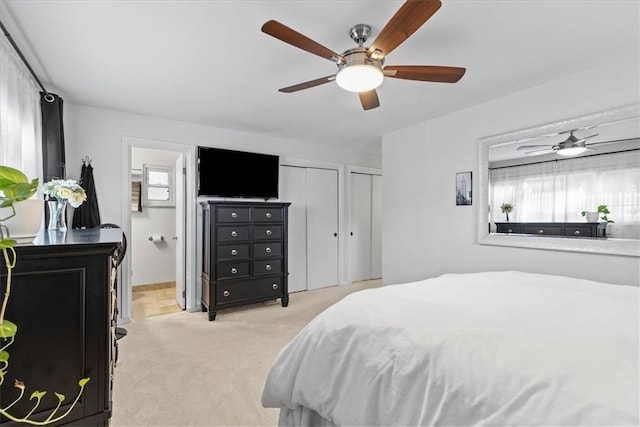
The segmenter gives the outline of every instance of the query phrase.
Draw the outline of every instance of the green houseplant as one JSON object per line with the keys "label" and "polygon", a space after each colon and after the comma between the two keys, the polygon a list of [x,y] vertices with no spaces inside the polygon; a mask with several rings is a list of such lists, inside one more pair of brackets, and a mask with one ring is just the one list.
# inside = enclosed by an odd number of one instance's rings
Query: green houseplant
{"label": "green houseplant", "polygon": [[[606,204],[602,204],[597,206],[596,213],[598,214],[602,214],[601,218],[604,222],[609,223],[614,223],[614,221],[608,219],[607,215],[611,213],[608,208]],[[581,214],[584,218],[588,216],[590,212],[588,211],[582,211]]]}
{"label": "green houseplant", "polygon": [[[11,291],[12,272],[16,265],[17,259],[14,247],[18,242],[5,236],[0,226],[0,248],[6,268],[6,285],[0,312],[0,385],[2,385],[8,372],[10,355],[8,349],[14,341],[18,331],[18,325],[4,318]],[[7,166],[0,165],[0,208],[8,208],[10,213],[4,217],[0,218],[0,224],[16,215],[14,204],[28,199],[36,193],[39,182],[37,178],[30,181],[21,171]],[[79,381],[79,391],[74,401],[66,412],[57,413],[66,397],[59,393],[54,393],[58,401],[57,405],[44,421],[35,420],[30,418],[37,410],[43,398],[48,392],[35,390],[28,399],[34,402],[32,408],[29,413],[21,417],[14,416],[9,412],[10,408],[24,397],[26,389],[25,383],[16,379],[14,384],[17,391],[17,397],[5,407],[0,408],[1,415],[14,422],[35,425],[45,425],[59,421],[68,415],[77,404],[86,384],[91,378],[84,378]]]}

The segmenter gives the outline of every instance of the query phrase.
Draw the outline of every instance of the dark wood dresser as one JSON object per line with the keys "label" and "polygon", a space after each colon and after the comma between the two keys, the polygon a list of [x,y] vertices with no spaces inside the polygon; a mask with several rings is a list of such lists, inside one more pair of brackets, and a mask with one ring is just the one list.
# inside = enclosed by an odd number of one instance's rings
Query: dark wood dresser
{"label": "dark wood dresser", "polygon": [[202,284],[202,311],[207,312],[209,320],[215,320],[217,310],[230,307],[272,300],[280,298],[282,307],[287,307],[289,300],[288,288],[287,243],[287,220],[289,203],[269,202],[228,202],[206,201],[201,203],[203,210],[203,261]]}
{"label": "dark wood dresser", "polygon": [[596,237],[606,237],[606,222],[595,222],[591,223],[583,222],[496,222],[496,232],[510,234],[524,234],[544,236],[583,237],[595,238]]}
{"label": "dark wood dresser", "polygon": [[[35,390],[47,392],[37,410],[29,419],[41,421],[47,418],[58,402],[54,393],[64,394],[65,400],[57,415],[66,412],[79,392],[78,380],[90,377],[78,404],[69,415],[53,425],[108,426],[111,415],[111,396],[115,351],[116,302],[112,266],[112,256],[121,243],[122,229],[97,229],[43,232],[32,243],[16,245],[17,263],[13,271],[10,297],[5,318],[17,324],[18,330],[15,340],[6,350],[10,353],[9,366],[0,393],[0,405],[4,408],[17,398],[19,390],[14,385],[15,380],[22,381],[26,387],[24,397],[8,410],[11,415],[21,417],[27,414],[34,405],[35,400],[28,399]],[[2,417],[0,421],[1,426],[23,425]],[[6,285],[6,267],[2,261],[2,295]]]}

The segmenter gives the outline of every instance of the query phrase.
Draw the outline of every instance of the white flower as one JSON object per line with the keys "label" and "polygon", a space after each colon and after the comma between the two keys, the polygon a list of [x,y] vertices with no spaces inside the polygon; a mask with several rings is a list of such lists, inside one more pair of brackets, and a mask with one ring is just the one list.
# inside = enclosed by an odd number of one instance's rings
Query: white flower
{"label": "white flower", "polygon": [[43,192],[50,199],[55,199],[61,202],[67,201],[75,208],[79,207],[87,198],[84,190],[76,181],[71,179],[63,180],[54,180],[47,181],[43,186]]}

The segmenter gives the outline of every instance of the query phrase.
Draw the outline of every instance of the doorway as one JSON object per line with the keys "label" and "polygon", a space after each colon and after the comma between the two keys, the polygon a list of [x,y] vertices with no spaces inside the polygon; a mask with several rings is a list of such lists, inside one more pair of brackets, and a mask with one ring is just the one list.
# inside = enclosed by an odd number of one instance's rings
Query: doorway
{"label": "doorway", "polygon": [[[137,304],[143,298],[150,304],[145,311],[136,306],[136,313],[140,316],[164,311],[169,312],[182,310],[195,311],[197,298],[195,278],[195,147],[161,141],[123,137],[123,203],[122,218],[123,230],[129,238],[129,250],[121,268],[121,279],[118,291],[119,322],[128,323],[134,315],[134,296]],[[170,179],[164,179],[163,171]]]}

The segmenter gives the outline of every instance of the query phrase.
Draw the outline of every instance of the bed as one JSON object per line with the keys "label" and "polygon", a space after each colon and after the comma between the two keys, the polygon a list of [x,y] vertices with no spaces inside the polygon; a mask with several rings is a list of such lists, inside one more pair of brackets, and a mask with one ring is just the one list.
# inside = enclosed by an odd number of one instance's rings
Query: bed
{"label": "bed", "polygon": [[279,353],[267,377],[262,396],[263,407],[280,408],[279,425],[355,426],[428,425],[464,426],[471,425],[494,426],[538,425],[551,426],[603,426],[639,424],[639,325],[638,288],[559,276],[509,271],[445,275],[427,280],[360,291],[349,295],[317,316]]}

